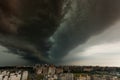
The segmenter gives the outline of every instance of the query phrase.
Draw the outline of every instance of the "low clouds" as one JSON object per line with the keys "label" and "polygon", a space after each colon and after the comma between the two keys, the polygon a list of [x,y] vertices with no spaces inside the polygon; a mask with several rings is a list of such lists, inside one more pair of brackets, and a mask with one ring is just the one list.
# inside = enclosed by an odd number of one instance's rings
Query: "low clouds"
{"label": "low clouds", "polygon": [[[102,54],[102,53],[110,53],[110,54],[112,53],[113,55],[115,55],[115,53],[119,54],[120,51],[120,42],[115,42],[115,43],[106,43],[107,44],[95,45],[85,50],[85,52],[81,53],[81,55],[90,56],[90,55]],[[113,54],[114,53],[114,54]]]}
{"label": "low clouds", "polygon": [[61,60],[64,62],[60,64],[67,64],[82,65],[92,65],[97,66],[95,65],[106,66],[120,66],[119,64],[120,58],[119,60],[120,54],[119,55],[120,51],[120,41],[118,42],[110,43],[102,44],[94,45],[89,47],[85,49],[83,50],[85,51],[79,51],[77,54],[74,50],[74,55],[73,53],[69,54]]}
{"label": "low clouds", "polygon": [[64,65],[65,64],[84,65],[93,65],[97,66],[95,65],[108,66],[119,66],[119,64],[120,58],[119,60],[120,54],[119,55],[120,51],[120,37],[117,35],[120,34],[120,22],[119,20],[113,25],[109,27],[111,28],[109,28],[100,34],[95,36],[93,36],[90,38],[89,38],[87,42],[81,45],[80,45],[76,48],[71,51],[69,51],[71,52],[62,59]]}
{"label": "low clouds", "polygon": [[23,59],[22,56],[16,55],[18,54],[13,54],[12,52],[8,52],[10,51],[6,48],[2,46],[0,46],[0,66],[6,66],[11,65],[9,66],[14,65],[24,65],[32,63],[28,61]]}

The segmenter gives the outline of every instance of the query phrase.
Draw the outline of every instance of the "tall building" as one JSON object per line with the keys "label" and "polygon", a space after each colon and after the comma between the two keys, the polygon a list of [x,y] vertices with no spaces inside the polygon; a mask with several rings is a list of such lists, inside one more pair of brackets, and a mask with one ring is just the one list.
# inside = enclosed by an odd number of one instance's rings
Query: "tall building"
{"label": "tall building", "polygon": [[42,71],[43,69],[42,73],[44,74],[48,74],[48,68],[46,67],[42,67]]}
{"label": "tall building", "polygon": [[5,75],[7,74],[7,71],[4,71],[0,74]]}
{"label": "tall building", "polygon": [[36,69],[36,73],[37,75],[42,74],[43,69],[42,68],[41,66],[40,68],[38,68]]}
{"label": "tall building", "polygon": [[3,76],[4,75],[0,75],[0,80],[2,80]]}
{"label": "tall building", "polygon": [[8,76],[4,76],[3,79],[4,80],[8,80]]}
{"label": "tall building", "polygon": [[23,71],[22,78],[21,80],[27,80],[28,78],[28,71]]}
{"label": "tall building", "polygon": [[50,66],[48,70],[48,74],[53,74],[51,75],[55,74],[56,68],[54,66]]}

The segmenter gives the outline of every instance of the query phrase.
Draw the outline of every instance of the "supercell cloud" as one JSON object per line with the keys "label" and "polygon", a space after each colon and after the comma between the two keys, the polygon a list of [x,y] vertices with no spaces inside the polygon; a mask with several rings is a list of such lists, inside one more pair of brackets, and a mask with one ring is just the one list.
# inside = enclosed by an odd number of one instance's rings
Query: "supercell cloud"
{"label": "supercell cloud", "polygon": [[[10,0],[3,0],[5,1],[0,1],[0,44],[10,50],[10,53],[14,53],[13,55],[17,54],[23,58],[24,60],[28,60],[33,63],[39,63],[37,62],[46,63],[64,63],[63,59],[68,55],[77,47],[80,46],[80,50],[84,51],[84,46],[81,46],[85,43],[93,36],[103,32],[116,22],[119,19],[120,15],[119,16],[120,12],[119,6],[120,2],[119,0],[58,0],[35,0],[37,1],[29,0],[14,0],[8,1]],[[83,58],[80,57],[81,61]]]}

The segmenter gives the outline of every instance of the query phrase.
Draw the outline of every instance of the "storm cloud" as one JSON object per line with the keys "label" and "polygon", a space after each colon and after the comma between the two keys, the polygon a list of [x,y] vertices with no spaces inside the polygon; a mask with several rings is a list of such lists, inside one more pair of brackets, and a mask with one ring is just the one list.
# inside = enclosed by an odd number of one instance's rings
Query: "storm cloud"
{"label": "storm cloud", "polygon": [[[5,1],[0,1],[0,44],[5,47],[6,47],[12,52],[19,55],[23,56],[24,59],[27,59],[33,62],[43,62],[50,63],[50,61],[48,59],[47,51],[48,51],[51,44],[48,42],[48,38],[53,35],[53,34],[59,25],[60,22],[63,15],[64,15],[61,10],[62,10],[62,0],[56,1],[58,0],[50,0],[52,1],[46,0],[35,0],[37,1],[29,0],[14,0],[8,1],[10,0],[3,0]],[[24,51],[24,55],[23,53]]]}
{"label": "storm cloud", "polygon": [[55,63],[61,62],[62,59],[67,55],[68,55],[71,50],[75,48],[79,45],[79,46],[86,42],[90,37],[98,34],[102,32],[106,29],[112,25],[120,18],[120,14],[119,5],[120,1],[118,0],[74,0],[72,4],[72,8],[66,16],[68,16],[64,22],[63,22],[58,30],[54,35],[52,38],[54,40],[54,44],[52,48],[51,49],[50,53],[50,57],[53,61],[54,62],[55,60]]}
{"label": "storm cloud", "polygon": [[61,61],[71,50],[75,48],[79,45],[81,45],[87,41],[90,37],[100,33],[102,32],[110,26],[112,25],[119,19],[120,15],[119,16],[120,12],[119,6],[120,2],[119,0],[58,0],[34,0],[36,1],[30,0],[14,0],[8,1],[10,0],[3,0],[5,1],[0,1],[0,44],[5,47],[6,47],[12,52],[21,56],[24,56],[21,58],[28,60],[29,60],[34,63],[38,62],[45,63],[61,63]]}

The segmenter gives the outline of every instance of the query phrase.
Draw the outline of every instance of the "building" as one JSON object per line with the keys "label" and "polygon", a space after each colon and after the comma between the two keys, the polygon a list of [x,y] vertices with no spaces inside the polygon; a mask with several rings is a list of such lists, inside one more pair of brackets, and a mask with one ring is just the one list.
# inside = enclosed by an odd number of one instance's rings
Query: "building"
{"label": "building", "polygon": [[71,73],[62,73],[64,74],[60,74],[58,78],[58,80],[74,80],[74,75]]}
{"label": "building", "polygon": [[42,67],[42,73],[44,74],[48,74],[48,68],[46,67]]}
{"label": "building", "polygon": [[36,73],[37,75],[42,74],[43,69],[42,68],[41,66],[40,68],[38,68],[36,69]]}
{"label": "building", "polygon": [[3,76],[1,73],[0,78],[0,80],[2,80]]}
{"label": "building", "polygon": [[56,68],[56,74],[63,73],[63,69],[61,68]]}
{"label": "building", "polygon": [[27,80],[28,78],[28,71],[23,71],[22,78],[21,80]]}
{"label": "building", "polygon": [[54,66],[50,66],[52,67],[49,67],[48,72],[48,74],[53,74],[51,75],[55,74],[56,68]]}
{"label": "building", "polygon": [[8,80],[8,76],[4,76],[3,79],[4,80]]}

